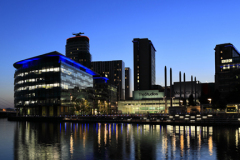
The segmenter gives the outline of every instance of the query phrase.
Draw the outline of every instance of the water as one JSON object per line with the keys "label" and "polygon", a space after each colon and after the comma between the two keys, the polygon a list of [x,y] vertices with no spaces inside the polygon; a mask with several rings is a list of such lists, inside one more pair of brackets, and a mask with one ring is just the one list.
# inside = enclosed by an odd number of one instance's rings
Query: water
{"label": "water", "polygon": [[240,127],[228,127],[196,126],[183,126],[138,124],[94,123],[45,123],[23,122],[10,122],[5,119],[0,119],[0,159],[18,159],[22,160],[33,159],[85,159],[90,160],[101,159],[105,159],[109,160],[114,159],[164,159],[208,159],[212,160],[217,159],[240,159],[239,148]]}

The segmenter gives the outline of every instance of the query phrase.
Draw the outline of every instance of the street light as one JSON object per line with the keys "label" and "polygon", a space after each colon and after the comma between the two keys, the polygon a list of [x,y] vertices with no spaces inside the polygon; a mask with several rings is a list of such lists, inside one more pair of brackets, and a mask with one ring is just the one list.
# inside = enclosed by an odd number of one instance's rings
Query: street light
{"label": "street light", "polygon": [[183,101],[183,100],[180,100],[181,105],[182,107]]}
{"label": "street light", "polygon": [[211,105],[211,100],[213,99],[209,98],[208,99],[208,100]]}
{"label": "street light", "polygon": [[[110,112],[111,112],[111,103],[109,101],[109,108]],[[111,113],[109,113],[111,114],[113,113]]]}
{"label": "street light", "polygon": [[172,101],[171,106],[172,108],[173,103],[173,99],[176,97],[172,97]]}
{"label": "street light", "polygon": [[[209,104],[211,104],[211,100],[213,99],[209,98],[208,97]],[[210,108],[210,105],[209,106]]]}
{"label": "street light", "polygon": [[201,113],[203,113],[203,106],[201,106],[201,102],[199,100],[199,105],[201,109]]}
{"label": "street light", "polygon": [[164,112],[166,115],[167,111],[167,103],[166,96],[163,97],[163,98],[165,102],[165,110]]}

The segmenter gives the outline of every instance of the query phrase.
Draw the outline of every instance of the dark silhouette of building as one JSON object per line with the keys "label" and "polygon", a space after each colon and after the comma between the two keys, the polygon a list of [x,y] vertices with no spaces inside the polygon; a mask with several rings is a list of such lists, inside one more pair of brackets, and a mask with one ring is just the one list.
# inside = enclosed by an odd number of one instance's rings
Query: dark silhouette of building
{"label": "dark silhouette of building", "polygon": [[82,64],[83,65],[89,68],[91,68],[91,55],[89,51],[89,38],[86,36],[82,36],[80,35],[84,33],[79,32],[81,33],[73,34],[77,36],[69,38],[68,37],[66,44],[66,56],[75,61]]}
{"label": "dark silhouette of building", "polygon": [[121,60],[116,60],[114,61],[98,61],[92,62],[92,70],[93,70],[98,73],[103,77],[107,77],[109,79],[109,83],[114,85],[117,86],[117,100],[125,100],[125,65],[123,61]]}
{"label": "dark silhouette of building", "polygon": [[131,81],[130,76],[130,71],[131,71],[129,67],[126,67],[125,70],[125,99],[129,99],[130,97],[131,91],[130,86],[131,88],[131,83],[130,85]]}
{"label": "dark silhouette of building", "polygon": [[133,40],[133,49],[134,69],[134,90],[148,90],[152,88],[152,85],[155,85],[155,53],[156,51],[152,43],[149,39],[145,38],[142,39],[136,38],[134,39]]}
{"label": "dark silhouette of building", "polygon": [[236,91],[238,84],[239,86],[240,74],[240,55],[236,48],[230,43],[226,43],[224,44],[220,44],[216,45],[215,49],[215,89],[218,89],[222,96],[227,95],[229,92]]}

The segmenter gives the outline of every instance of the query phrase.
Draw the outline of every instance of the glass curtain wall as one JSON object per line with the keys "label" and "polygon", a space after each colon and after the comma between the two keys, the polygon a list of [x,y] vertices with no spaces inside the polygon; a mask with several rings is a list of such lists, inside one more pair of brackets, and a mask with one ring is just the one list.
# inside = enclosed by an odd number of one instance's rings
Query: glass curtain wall
{"label": "glass curtain wall", "polygon": [[74,105],[76,101],[76,100],[81,101],[85,101],[86,104],[87,102],[88,107],[92,108],[93,106],[92,87],[93,89],[93,79],[92,75],[89,74],[62,61],[61,64],[61,111],[60,111],[63,115],[68,113],[71,109],[71,107],[75,107]]}

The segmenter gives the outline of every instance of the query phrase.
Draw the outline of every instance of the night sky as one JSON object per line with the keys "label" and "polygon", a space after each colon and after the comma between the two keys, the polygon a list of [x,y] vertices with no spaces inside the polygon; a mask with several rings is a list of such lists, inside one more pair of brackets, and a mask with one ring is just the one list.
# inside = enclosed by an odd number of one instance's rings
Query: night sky
{"label": "night sky", "polygon": [[240,1],[234,0],[188,0],[121,0],[90,0],[86,1],[74,0],[60,0],[56,1],[38,0],[12,0],[8,1],[0,1],[0,46],[1,59],[0,68],[1,77],[0,80],[0,108],[13,107],[14,87],[14,70],[13,63],[28,58],[53,51],[57,51],[65,55],[65,46],[67,38],[72,37],[72,33],[83,32],[90,38],[90,51],[93,61],[123,60],[125,63],[125,67],[129,67],[133,70],[133,45],[132,40],[135,38],[147,38],[151,40],[156,50],[156,84],[164,85],[164,66],[166,65],[169,73],[170,66],[173,71],[173,81],[178,81],[179,71],[186,74],[187,81],[191,79],[191,75],[196,76],[200,82],[214,82],[215,67],[214,64],[214,48],[216,44],[227,43],[231,43],[238,49],[240,49],[239,39],[240,35],[239,13]]}

